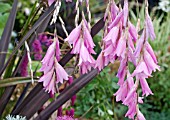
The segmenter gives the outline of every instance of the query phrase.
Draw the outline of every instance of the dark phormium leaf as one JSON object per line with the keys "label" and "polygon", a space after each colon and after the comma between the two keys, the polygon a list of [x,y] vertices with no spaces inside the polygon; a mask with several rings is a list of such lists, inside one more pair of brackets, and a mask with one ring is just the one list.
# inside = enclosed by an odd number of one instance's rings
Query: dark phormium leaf
{"label": "dark phormium leaf", "polygon": [[12,31],[14,26],[16,16],[17,8],[18,0],[14,0],[14,2],[9,16],[5,27],[3,32],[2,35],[0,42],[1,47],[0,48],[0,71],[3,67],[5,62],[6,54],[3,54],[7,52],[8,48],[11,38]]}
{"label": "dark phormium leaf", "polygon": [[[36,92],[32,92],[35,94],[29,94],[27,98],[26,96],[26,99],[21,103],[17,109],[12,112],[13,115],[17,114],[21,114],[22,116],[22,113],[28,117],[30,118],[31,117],[43,106],[41,106],[40,105],[42,105],[49,99],[46,99],[46,101],[41,101],[41,100],[35,104],[35,103],[34,100],[30,100],[32,99],[36,99],[36,100],[40,99],[39,96],[40,93],[43,96],[43,94],[45,94],[47,95],[44,91],[45,90],[40,90],[44,92],[42,92],[41,93],[35,88],[32,90]],[[93,38],[104,26],[104,22],[102,18],[101,20],[100,20],[92,27],[92,31],[91,32]],[[69,60],[73,58],[74,55],[72,53],[71,55],[69,51],[61,60],[59,63],[63,66],[68,62],[69,62]],[[27,104],[30,104],[29,108],[25,108],[26,103]],[[38,107],[37,108],[37,104],[41,104],[39,105],[38,106],[39,106],[41,107]],[[40,86],[39,84],[36,86]],[[35,108],[34,104],[35,106],[36,104],[36,106]],[[39,88],[41,87],[36,87]],[[28,112],[29,111],[31,112]]]}
{"label": "dark phormium leaf", "polygon": [[24,43],[32,34],[33,33],[35,32],[37,28],[41,25],[46,18],[50,17],[50,15],[54,10],[54,2],[44,14],[43,12],[43,14],[36,22],[32,27],[22,39],[13,51],[6,63],[3,67],[0,72],[0,77],[2,75],[6,67],[14,55],[18,50]]}
{"label": "dark phormium leaf", "polygon": [[[47,120],[51,115],[54,111],[55,111],[62,105],[67,101],[74,95],[78,92],[85,86],[98,74],[98,70],[96,69],[95,69],[91,71],[87,74],[81,76],[77,79],[69,86],[61,92],[59,96],[58,96],[54,102],[50,103],[50,105],[39,114],[34,120]],[[31,117],[29,116],[27,116],[28,115],[23,113],[22,115],[25,115],[29,118]]]}
{"label": "dark phormium leaf", "polygon": [[[10,86],[12,87],[7,87],[5,90],[3,95],[0,99],[0,107],[1,105],[0,110],[0,114],[1,116],[8,102],[9,101],[12,94],[16,87],[17,86]],[[46,15],[42,18],[41,16],[40,19],[42,19],[41,24],[36,23],[38,22],[34,23],[39,25],[39,26],[36,31],[36,33],[39,33],[44,32],[44,31],[46,28],[49,22],[51,17],[50,14],[52,10],[49,11],[48,9],[42,16],[45,14]],[[20,63],[19,64],[14,71],[12,76],[16,76],[16,74],[17,74],[20,67],[21,62],[22,64],[23,58],[22,56]],[[36,35],[33,35],[30,40],[29,43],[30,44],[31,44],[33,40],[34,40]],[[31,31],[29,35],[30,35],[35,32],[32,28],[30,31]],[[26,40],[26,36],[25,39],[23,38],[22,40]],[[10,60],[7,62],[10,63]]]}

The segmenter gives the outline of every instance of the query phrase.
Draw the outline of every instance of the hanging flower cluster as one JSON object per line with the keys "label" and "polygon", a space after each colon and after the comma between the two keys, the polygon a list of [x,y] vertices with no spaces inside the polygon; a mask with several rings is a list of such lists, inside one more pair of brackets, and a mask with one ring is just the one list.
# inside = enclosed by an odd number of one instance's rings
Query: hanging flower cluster
{"label": "hanging flower cluster", "polygon": [[90,33],[90,29],[89,25],[84,16],[82,16],[83,18],[80,24],[74,29],[73,30],[70,34],[65,40],[66,42],[67,40],[70,45],[73,45],[73,49],[72,49],[71,53],[74,54],[78,55],[79,59],[78,65],[80,70],[80,73],[83,74],[87,73],[89,73],[87,72],[91,70],[91,68],[95,66],[95,61],[93,57],[92,58],[92,54],[96,54],[94,50],[93,49],[95,45],[93,42],[93,40]]}
{"label": "hanging flower cluster", "polygon": [[68,80],[68,75],[64,69],[58,62],[60,59],[61,52],[60,54],[60,52],[59,41],[57,37],[55,37],[53,42],[49,47],[46,54],[43,59],[42,62],[42,67],[40,69],[44,74],[39,80],[39,82],[43,82],[43,87],[44,85],[45,90],[52,94],[56,93],[56,84],[61,83],[63,83],[63,80]]}
{"label": "hanging flower cluster", "polygon": [[[114,94],[116,97],[116,101],[122,101],[124,105],[127,105],[129,109],[126,114],[125,116],[131,118],[129,119],[133,119],[136,114],[136,118],[140,120],[145,120],[144,116],[143,115],[140,111],[138,105],[138,103],[143,103],[142,98],[144,97],[139,97],[139,94],[137,92],[139,81],[143,92],[142,96],[146,95],[147,96],[151,94],[152,95],[153,94],[148,85],[146,78],[151,77],[152,72],[157,70],[156,69],[160,70],[159,66],[156,64],[158,63],[155,56],[151,46],[150,45],[148,41],[149,36],[154,41],[155,37],[153,25],[150,17],[148,13],[148,6],[146,6],[146,15],[144,29],[142,34],[138,40],[137,41],[138,37],[137,31],[133,24],[129,21],[128,16],[128,1],[124,0],[124,6],[122,10],[122,8],[118,8],[114,2],[115,1],[110,1],[106,10],[105,16],[104,18],[106,23],[105,30],[105,34],[104,34],[102,50],[98,58],[97,57],[96,67],[99,71],[103,69],[109,62],[113,63],[117,58],[120,62],[120,66],[118,70],[117,76],[119,79],[118,84],[120,87],[116,93]],[[128,62],[132,62],[136,68],[132,74],[129,72],[128,67]],[[134,83],[134,78],[136,78],[135,82]],[[135,46],[135,42],[136,44],[136,49]]]}

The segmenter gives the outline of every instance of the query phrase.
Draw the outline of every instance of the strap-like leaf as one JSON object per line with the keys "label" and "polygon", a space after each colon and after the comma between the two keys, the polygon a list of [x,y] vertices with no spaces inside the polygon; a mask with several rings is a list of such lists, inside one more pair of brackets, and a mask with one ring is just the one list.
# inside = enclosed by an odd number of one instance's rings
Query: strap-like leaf
{"label": "strap-like leaf", "polygon": [[0,71],[4,65],[5,60],[6,56],[6,54],[3,54],[7,52],[8,48],[11,38],[12,31],[14,26],[16,15],[17,10],[17,6],[18,0],[14,0],[14,2],[9,16],[5,27],[3,32],[2,35],[0,42],[1,47],[0,48]]}
{"label": "strap-like leaf", "polygon": [[[31,78],[29,77],[13,77],[15,78],[10,78],[4,79],[0,81],[0,87],[4,87],[11,86],[24,83],[30,83],[31,82]],[[38,78],[33,78],[36,79]],[[36,80],[35,79],[35,81],[36,81]]]}

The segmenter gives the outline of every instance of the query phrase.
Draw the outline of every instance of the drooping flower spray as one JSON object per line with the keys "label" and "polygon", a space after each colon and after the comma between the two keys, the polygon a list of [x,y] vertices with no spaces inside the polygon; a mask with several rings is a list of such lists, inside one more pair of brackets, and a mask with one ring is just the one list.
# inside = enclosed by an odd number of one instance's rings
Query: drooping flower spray
{"label": "drooping flower spray", "polygon": [[61,83],[63,83],[64,80],[68,80],[68,75],[64,69],[58,62],[60,59],[61,52],[60,54],[60,52],[59,41],[57,37],[56,32],[55,33],[54,40],[52,44],[49,47],[46,54],[41,62],[42,62],[42,67],[39,69],[45,74],[40,78],[39,82],[43,82],[43,85],[46,91],[48,91],[48,92],[53,94],[56,93],[56,84]]}
{"label": "drooping flower spray", "polygon": [[[123,10],[120,5],[118,9],[114,1],[115,0],[110,0],[107,7],[104,18],[105,22],[105,28],[104,35],[102,43],[102,50],[100,54],[97,59],[95,67],[100,71],[111,62],[112,64],[116,60],[120,60],[120,64],[117,75],[119,79],[118,83],[119,87],[118,91],[114,94],[116,97],[116,101],[122,101],[124,105],[128,106],[128,110],[125,116],[133,120],[136,114],[136,119],[145,120],[144,115],[139,111],[138,103],[143,103],[142,98],[137,92],[139,83],[141,87],[143,92],[142,96],[147,95],[153,94],[149,87],[147,83],[146,78],[151,77],[152,71],[156,71],[156,69],[160,70],[159,66],[157,65],[157,61],[153,51],[148,41],[149,36],[153,40],[155,37],[154,30],[151,19],[148,13],[148,4],[146,1],[146,12],[145,10],[146,15],[144,29],[142,34],[138,40],[138,36],[137,31],[135,27],[128,18],[128,0],[124,0]],[[130,73],[129,68],[129,62],[133,63],[136,68],[132,74]],[[136,48],[134,47],[136,43]]]}
{"label": "drooping flower spray", "polygon": [[[79,14],[79,10],[78,5],[79,7],[80,2],[81,1],[77,0],[76,6],[77,14],[75,20],[76,28],[74,29],[73,30],[65,40],[66,42],[67,40],[69,44],[72,45],[73,49],[72,49],[71,53],[74,54],[78,55],[79,60],[78,64],[79,68],[81,74],[84,74],[91,70],[92,66],[93,68],[95,64],[95,61],[93,57],[92,58],[92,54],[95,54],[95,51],[93,49],[95,45],[93,42],[93,40],[90,33],[90,15],[89,16],[89,21],[87,22],[84,16],[84,14],[82,11],[82,20],[80,24],[78,25]],[[89,6],[88,0],[86,1],[86,5]],[[88,13],[90,14],[90,10]]]}

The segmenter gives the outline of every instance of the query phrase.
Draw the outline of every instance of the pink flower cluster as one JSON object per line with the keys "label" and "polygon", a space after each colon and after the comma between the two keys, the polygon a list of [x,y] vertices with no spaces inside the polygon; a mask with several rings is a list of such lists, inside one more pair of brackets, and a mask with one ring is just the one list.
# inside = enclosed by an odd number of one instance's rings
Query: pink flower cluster
{"label": "pink flower cluster", "polygon": [[87,21],[84,19],[83,19],[79,26],[76,27],[65,40],[66,42],[67,40],[70,45],[73,45],[73,48],[71,52],[73,54],[77,54],[79,56],[79,60],[78,64],[80,71],[81,74],[84,74],[91,70],[92,66],[93,68],[95,64],[95,61],[91,54],[96,54],[94,50],[93,49],[95,45],[93,42],[93,40],[90,33],[90,29],[88,28]]}
{"label": "pink flower cluster", "polygon": [[[154,54],[153,50],[148,41],[148,38],[155,39],[155,35],[153,25],[150,17],[147,10],[146,11],[145,27],[141,36],[138,41],[138,36],[137,31],[135,27],[128,19],[128,1],[124,0],[124,5],[123,9],[117,7],[115,3],[112,1],[110,1],[106,10],[105,16],[104,19],[106,23],[105,30],[105,34],[104,34],[102,50],[100,54],[97,59],[95,68],[96,67],[100,71],[111,62],[113,64],[116,59],[120,61],[120,66],[118,70],[117,76],[119,79],[118,84],[120,87],[116,93],[114,94],[116,97],[116,101],[122,101],[124,105],[128,106],[129,110],[127,112],[125,116],[131,118],[129,119],[134,119],[135,114],[139,120],[145,120],[144,116],[143,115],[140,111],[138,105],[138,103],[143,103],[142,98],[137,94],[137,90],[139,85],[139,81],[143,92],[142,96],[146,95],[147,96],[151,94],[152,95],[153,94],[149,87],[148,82],[147,84],[146,78],[151,77],[152,72],[157,70],[156,69],[160,70],[159,65],[158,67],[156,57]],[[128,62],[132,62],[136,68],[132,74],[129,72],[128,67]],[[135,42],[136,44],[136,49],[135,46]],[[135,80],[133,79],[136,78]]]}
{"label": "pink flower cluster", "polygon": [[63,83],[63,80],[68,80],[68,75],[64,69],[58,62],[60,60],[60,56],[61,52],[60,54],[59,41],[57,37],[55,39],[54,37],[54,42],[50,45],[45,56],[44,57],[42,61],[42,67],[40,69],[44,74],[39,80],[39,82],[43,82],[43,85],[46,90],[47,91],[53,94],[56,93],[56,84],[61,83]]}

